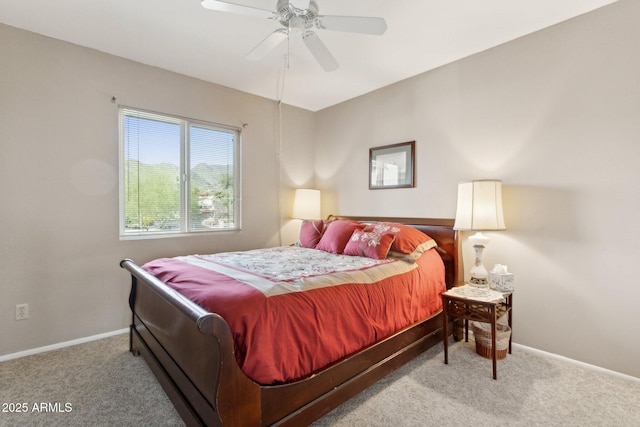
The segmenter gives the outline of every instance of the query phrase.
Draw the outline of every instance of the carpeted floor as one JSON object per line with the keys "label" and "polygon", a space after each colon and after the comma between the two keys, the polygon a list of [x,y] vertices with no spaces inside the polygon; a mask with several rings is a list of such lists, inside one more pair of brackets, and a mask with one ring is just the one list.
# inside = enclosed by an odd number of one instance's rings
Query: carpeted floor
{"label": "carpeted floor", "polygon": [[[0,426],[40,426],[47,427],[88,426],[178,426],[184,425],[168,398],[142,358],[132,356],[128,349],[128,335],[124,334],[88,343],[0,363],[0,401],[3,406],[0,410]],[[8,412],[3,412],[5,404],[26,405],[26,412],[17,412],[15,407]]]}
{"label": "carpeted floor", "polygon": [[[469,425],[524,426],[640,426],[640,382],[630,381],[585,369],[566,362],[515,349],[513,354],[498,363],[498,381],[491,379],[491,361],[478,356],[472,343],[456,343],[451,345],[449,366],[443,364],[442,345],[436,346],[314,424],[318,427],[331,426],[465,426]],[[128,335],[121,335],[81,345],[0,363],[0,426],[179,426],[183,423],[143,360],[128,353]]]}
{"label": "carpeted floor", "polygon": [[635,382],[592,371],[563,361],[520,350],[516,350],[504,360],[498,361],[498,381],[492,379],[491,360],[480,357],[475,353],[475,344],[461,342],[453,345],[450,350],[448,366],[444,364],[442,346],[436,346],[314,424],[316,426],[397,426],[581,426],[640,426],[640,382]]}

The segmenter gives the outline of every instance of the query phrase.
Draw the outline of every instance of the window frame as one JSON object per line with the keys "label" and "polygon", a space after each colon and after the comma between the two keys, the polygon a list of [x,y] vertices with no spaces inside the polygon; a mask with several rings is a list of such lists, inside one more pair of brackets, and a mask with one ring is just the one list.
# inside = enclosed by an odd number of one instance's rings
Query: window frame
{"label": "window frame", "polygon": [[[119,240],[138,240],[215,234],[241,231],[242,227],[241,220],[242,216],[241,209],[241,160],[242,128],[228,125],[152,111],[138,108],[119,105],[118,110],[119,183]],[[180,183],[179,187],[180,215],[179,221],[180,229],[169,231],[147,231],[143,230],[127,231],[126,226],[125,191],[125,175],[126,169],[124,124],[125,116],[137,114],[162,122],[180,125],[180,158],[179,173]],[[197,127],[234,134],[233,158],[233,203],[234,219],[233,226],[228,226],[216,228],[192,229],[190,210],[192,200],[191,189],[191,170],[190,166],[191,158],[191,127]]]}

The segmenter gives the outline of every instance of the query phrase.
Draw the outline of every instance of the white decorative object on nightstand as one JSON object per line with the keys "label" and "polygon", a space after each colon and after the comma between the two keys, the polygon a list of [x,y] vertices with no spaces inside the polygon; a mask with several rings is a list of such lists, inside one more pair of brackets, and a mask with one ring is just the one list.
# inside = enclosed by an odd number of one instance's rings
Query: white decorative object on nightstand
{"label": "white decorative object on nightstand", "polygon": [[489,274],[489,284],[490,288],[500,292],[514,292],[514,274],[507,271],[507,265],[496,264],[492,270]]}

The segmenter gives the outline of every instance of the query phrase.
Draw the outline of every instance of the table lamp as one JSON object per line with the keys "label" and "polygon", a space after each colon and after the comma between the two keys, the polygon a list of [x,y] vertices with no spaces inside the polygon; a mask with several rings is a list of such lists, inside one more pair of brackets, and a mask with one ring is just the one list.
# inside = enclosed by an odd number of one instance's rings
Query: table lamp
{"label": "table lamp", "polygon": [[481,232],[487,230],[505,230],[505,225],[503,216],[502,199],[502,182],[498,180],[478,180],[458,184],[458,190],[457,209],[454,229],[464,231],[478,231],[475,235],[468,237],[475,250],[475,261],[470,273],[470,285],[488,289],[488,273],[482,262],[483,251],[490,239]]}
{"label": "table lamp", "polygon": [[310,189],[296,189],[294,197],[293,212],[292,217],[296,219],[310,220],[319,219],[321,218],[321,195],[320,190]]}

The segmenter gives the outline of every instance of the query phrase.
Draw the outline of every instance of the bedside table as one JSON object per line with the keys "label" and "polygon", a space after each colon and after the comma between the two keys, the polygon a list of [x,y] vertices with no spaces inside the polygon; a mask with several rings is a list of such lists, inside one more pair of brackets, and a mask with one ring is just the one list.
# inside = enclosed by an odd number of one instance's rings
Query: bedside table
{"label": "bedside table", "polygon": [[[448,317],[451,316],[460,318],[465,320],[465,341],[468,341],[468,324],[469,320],[487,323],[491,324],[492,346],[493,380],[497,380],[497,371],[496,326],[497,320],[508,313],[508,326],[512,328],[512,313],[513,293],[507,293],[496,292],[498,298],[491,301],[485,301],[485,297],[461,296],[451,289],[446,292],[441,294],[443,307],[444,357],[444,363],[448,365]],[[511,354],[511,334],[509,340],[508,353]],[[463,286],[464,283],[453,288]],[[502,298],[498,297],[502,294]]]}

